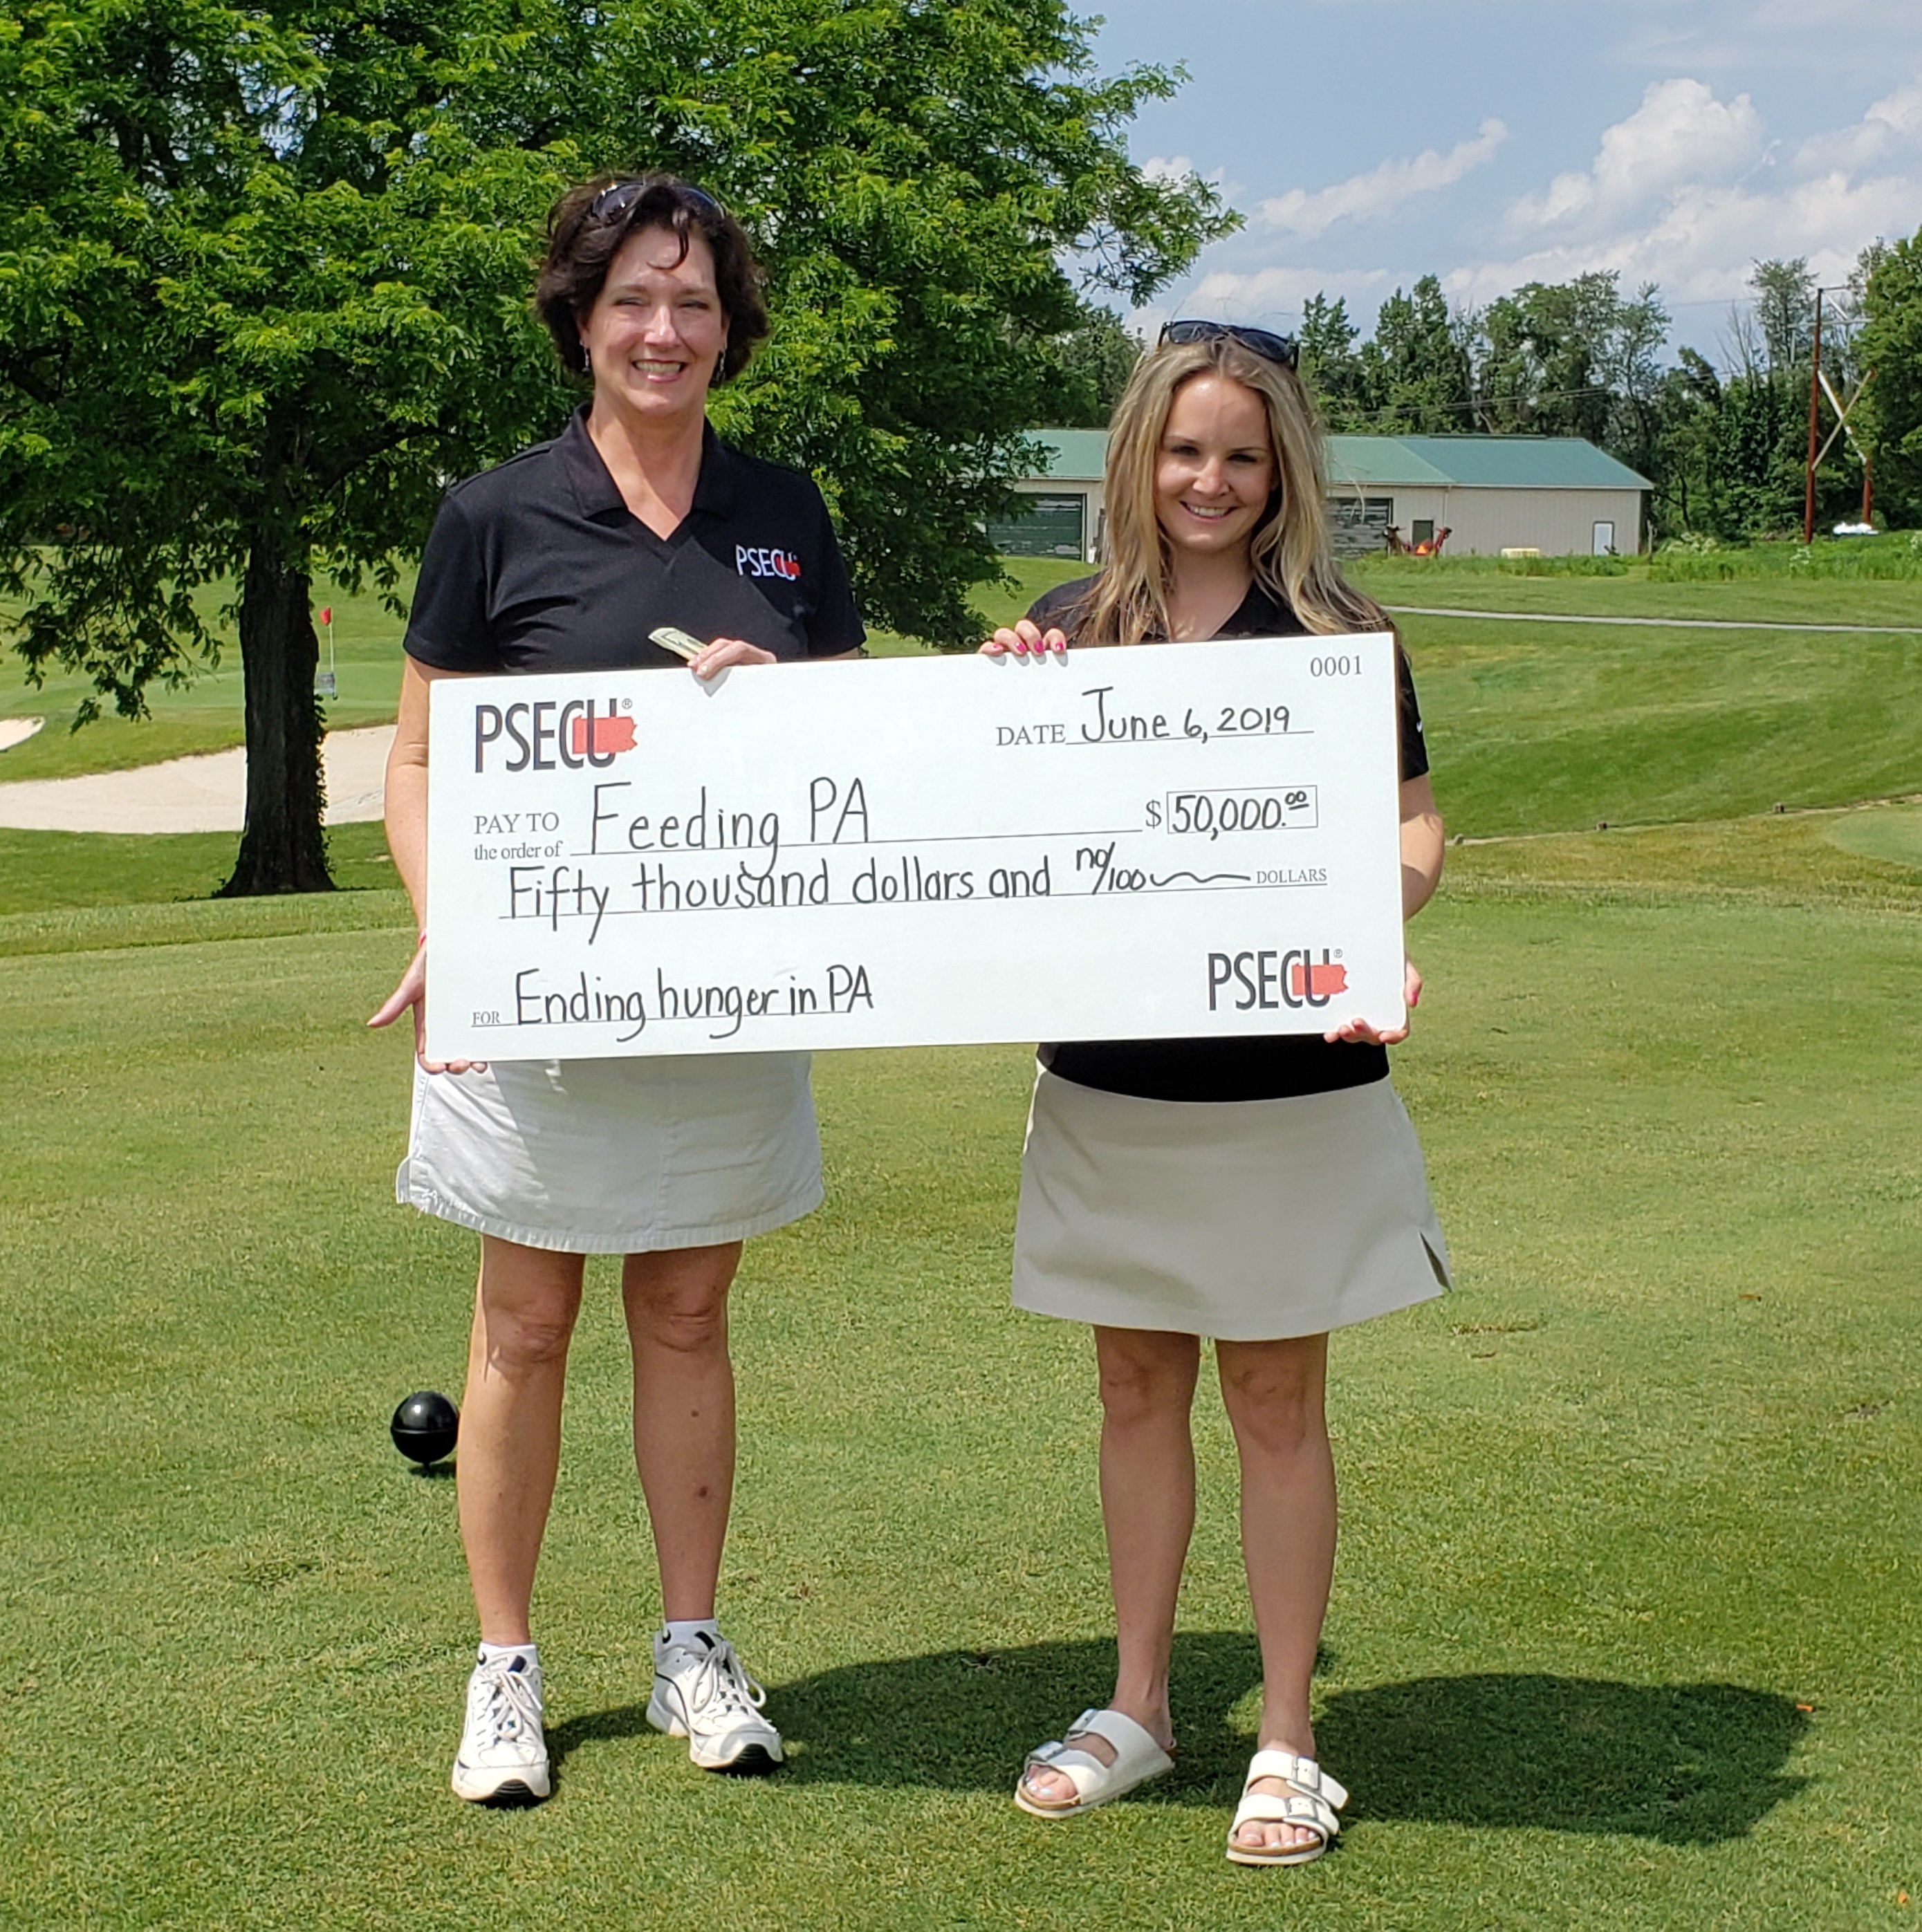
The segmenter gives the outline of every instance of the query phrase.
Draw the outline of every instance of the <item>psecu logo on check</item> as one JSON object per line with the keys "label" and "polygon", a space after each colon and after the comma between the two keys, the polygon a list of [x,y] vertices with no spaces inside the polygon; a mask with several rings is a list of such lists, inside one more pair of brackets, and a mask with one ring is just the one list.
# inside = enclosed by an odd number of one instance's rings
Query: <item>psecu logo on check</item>
{"label": "psecu logo on check", "polygon": [[475,706],[475,772],[488,769],[491,752],[500,753],[500,769],[511,772],[608,766],[617,754],[635,748],[635,728],[632,715],[623,715],[632,700],[610,700],[603,710],[593,700],[548,700],[499,706],[482,703]]}
{"label": "psecu logo on check", "polygon": [[1237,1011],[1281,1007],[1320,1009],[1348,988],[1346,970],[1338,951],[1323,947],[1317,960],[1310,948],[1253,950],[1236,952],[1211,952],[1207,956],[1208,1006],[1210,1012],[1222,1010],[1224,1004]]}

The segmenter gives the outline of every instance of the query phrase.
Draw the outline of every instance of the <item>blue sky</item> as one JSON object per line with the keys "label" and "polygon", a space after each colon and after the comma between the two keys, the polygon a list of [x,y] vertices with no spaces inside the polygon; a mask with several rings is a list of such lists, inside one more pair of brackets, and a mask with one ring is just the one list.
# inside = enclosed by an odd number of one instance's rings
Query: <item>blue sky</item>
{"label": "blue sky", "polygon": [[1714,352],[1752,260],[1806,255],[1825,283],[1842,280],[1863,244],[1922,228],[1922,0],[1620,0],[1593,8],[1548,0],[1464,0],[1424,7],[1371,0],[1219,0],[1180,7],[1164,0],[1105,0],[1096,52],[1104,71],[1131,61],[1186,64],[1191,78],[1173,101],[1148,107],[1130,137],[1138,163],[1192,170],[1215,182],[1248,222],[1140,320],[1151,325],[1173,311],[1288,326],[1315,290],[1341,295],[1365,322],[1384,296],[1433,271],[1457,303],[1480,304],[1527,280],[1562,280],[1591,268],[1619,269],[1625,287],[1658,283],[1674,317],[1674,338]]}

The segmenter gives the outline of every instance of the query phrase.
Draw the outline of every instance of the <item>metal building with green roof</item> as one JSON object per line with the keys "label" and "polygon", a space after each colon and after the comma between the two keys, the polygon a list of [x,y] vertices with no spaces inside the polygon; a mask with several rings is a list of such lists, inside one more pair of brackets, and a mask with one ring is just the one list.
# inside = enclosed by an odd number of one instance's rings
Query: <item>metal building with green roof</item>
{"label": "metal building with green roof", "polygon": [[1105,520],[1104,470],[1108,431],[1093,429],[1049,429],[1029,433],[1044,452],[1038,473],[1014,482],[1021,506],[1014,516],[990,520],[987,533],[1004,554],[1098,560]]}
{"label": "metal building with green roof", "polygon": [[[1341,549],[1351,552],[1385,547],[1391,530],[1407,547],[1433,542],[1442,531],[1447,554],[1495,554],[1504,550],[1536,550],[1545,555],[1639,551],[1644,541],[1647,480],[1582,438],[1479,435],[1381,436],[1335,435],[1329,443],[1329,503]],[[1017,482],[1025,513],[990,526],[998,545],[1011,553],[1097,558],[1105,520],[1103,485],[1107,431],[1051,429],[1033,433],[1046,454],[1041,472]]]}
{"label": "metal building with green roof", "polygon": [[1329,498],[1344,549],[1379,548],[1392,528],[1410,548],[1433,542],[1445,530],[1447,553],[1490,554],[1513,548],[1560,554],[1639,551],[1644,543],[1648,480],[1582,438],[1461,434],[1398,436],[1335,435],[1329,439]]}

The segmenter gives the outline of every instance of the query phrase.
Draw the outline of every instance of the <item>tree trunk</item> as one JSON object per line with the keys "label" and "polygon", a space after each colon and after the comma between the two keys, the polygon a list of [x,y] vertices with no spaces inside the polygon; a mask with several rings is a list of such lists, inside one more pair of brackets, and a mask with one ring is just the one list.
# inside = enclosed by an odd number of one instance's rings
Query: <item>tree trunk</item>
{"label": "tree trunk", "polygon": [[244,682],[247,772],[245,823],[235,868],[218,895],[233,897],[332,890],[321,820],[324,794],[320,754],[323,718],[314,691],[319,646],[311,614],[311,585],[304,547],[296,554],[276,534],[261,530],[250,548],[239,615]]}

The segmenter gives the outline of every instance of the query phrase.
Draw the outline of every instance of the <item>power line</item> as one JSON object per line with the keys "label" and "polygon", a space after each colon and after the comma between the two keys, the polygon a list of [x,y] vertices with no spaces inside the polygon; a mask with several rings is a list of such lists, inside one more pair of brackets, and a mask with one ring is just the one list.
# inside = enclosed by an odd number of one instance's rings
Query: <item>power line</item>
{"label": "power line", "polygon": [[1423,401],[1411,405],[1390,405],[1373,410],[1344,412],[1347,416],[1372,420],[1409,413],[1411,409],[1446,412],[1476,412],[1498,408],[1509,402],[1528,405],[1596,394],[1613,395],[1617,393],[1605,385],[1590,385],[1578,388],[1533,392],[1525,396],[1492,395],[1478,399],[1456,402]]}

